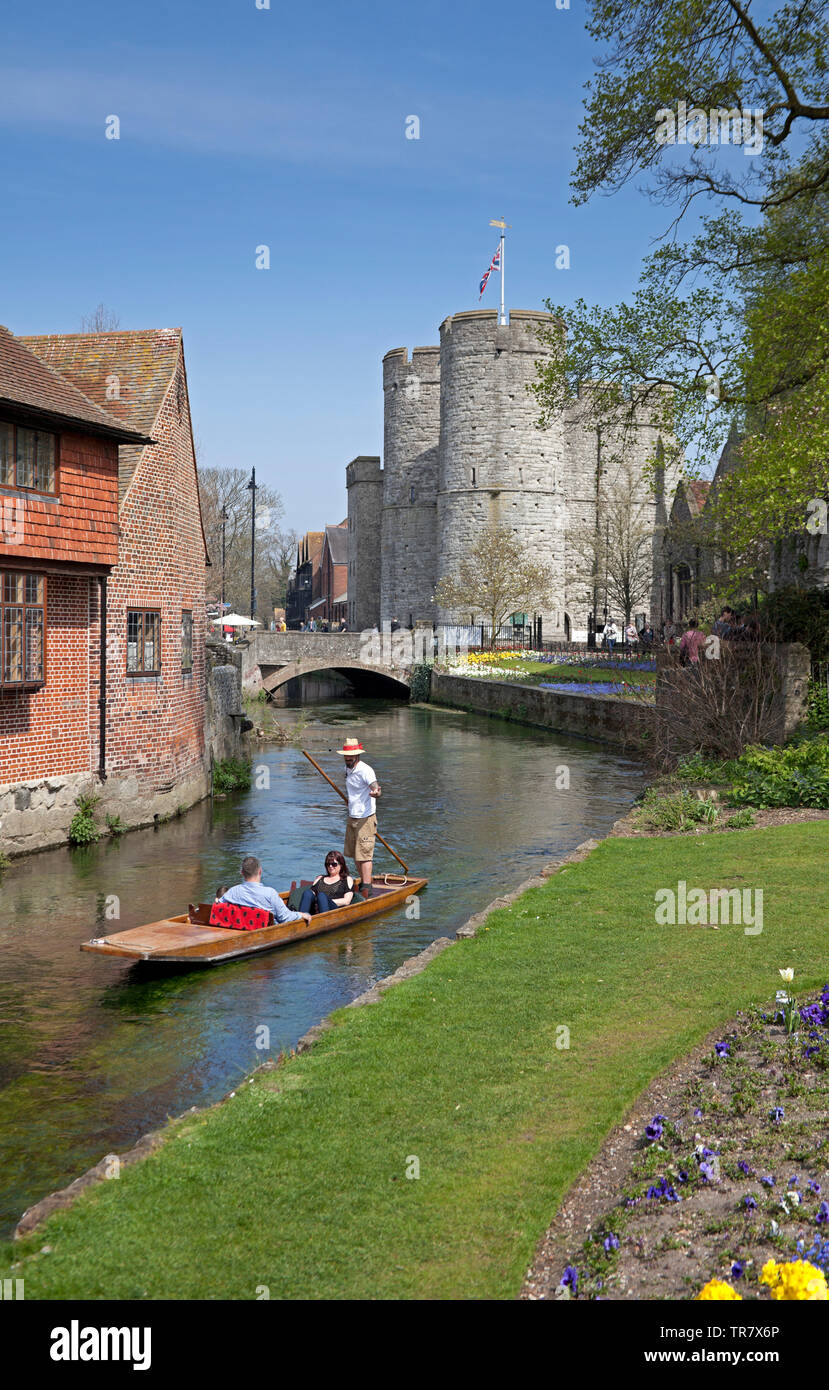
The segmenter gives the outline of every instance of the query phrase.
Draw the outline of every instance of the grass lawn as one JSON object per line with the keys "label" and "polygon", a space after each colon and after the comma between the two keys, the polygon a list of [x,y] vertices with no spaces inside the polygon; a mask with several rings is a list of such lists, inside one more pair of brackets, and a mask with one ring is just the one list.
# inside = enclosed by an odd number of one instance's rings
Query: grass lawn
{"label": "grass lawn", "polygon": [[[621,661],[601,666],[593,663],[547,663],[527,658],[512,658],[508,660],[493,660],[491,674],[488,668],[479,675],[481,679],[502,679],[511,683],[516,683],[537,685],[541,682],[603,683],[624,682],[648,688],[655,683],[656,671],[632,669],[629,663]],[[466,676],[478,676],[474,663],[469,668],[465,667],[457,673]]]}
{"label": "grass lawn", "polygon": [[[829,972],[827,945],[829,821],[719,835],[610,841],[492,917],[478,938],[446,950],[424,973],[388,992],[378,1004],[336,1014],[336,1025],[311,1051],[259,1076],[216,1110],[176,1122],[170,1142],[149,1159],[87,1193],[33,1236],[2,1252],[0,1274],[17,1259],[27,1298],[255,1298],[265,1284],[273,1298],[512,1298],[561,1197],[648,1080],[746,1004],[773,999],[782,966],[794,966],[797,992],[822,985]],[[742,927],[659,926],[654,919],[654,893],[680,880],[691,886],[763,888],[765,922],[760,935],[745,935]],[[425,896],[423,911],[440,913],[438,886]],[[570,1030],[570,1049],[557,1049],[562,1025]]]}

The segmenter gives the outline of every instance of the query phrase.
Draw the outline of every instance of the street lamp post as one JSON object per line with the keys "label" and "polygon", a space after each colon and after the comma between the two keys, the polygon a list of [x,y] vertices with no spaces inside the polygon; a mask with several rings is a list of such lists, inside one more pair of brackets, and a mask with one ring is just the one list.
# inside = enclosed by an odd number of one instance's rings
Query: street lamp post
{"label": "street lamp post", "polygon": [[255,576],[255,536],[256,514],[256,502],[255,498],[257,487],[255,480],[255,467],[252,466],[251,479],[247,487],[251,492],[251,554],[250,593],[251,619],[255,619],[256,603]]}
{"label": "street lamp post", "polygon": [[221,605],[224,613],[224,536],[227,525],[228,516],[227,507],[223,506],[221,510]]}

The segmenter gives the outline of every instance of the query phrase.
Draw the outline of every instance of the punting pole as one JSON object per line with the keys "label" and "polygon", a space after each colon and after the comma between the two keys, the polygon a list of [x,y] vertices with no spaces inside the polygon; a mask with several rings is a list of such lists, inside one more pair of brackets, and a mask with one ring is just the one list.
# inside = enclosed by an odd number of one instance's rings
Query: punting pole
{"label": "punting pole", "polygon": [[[346,804],[348,799],[344,792],[338,787],[306,750],[299,749],[308,760],[325,779]],[[407,875],[409,871],[408,867],[400,857],[388,844],[379,833],[376,833],[376,837],[384,846],[393,857],[399,862]]]}

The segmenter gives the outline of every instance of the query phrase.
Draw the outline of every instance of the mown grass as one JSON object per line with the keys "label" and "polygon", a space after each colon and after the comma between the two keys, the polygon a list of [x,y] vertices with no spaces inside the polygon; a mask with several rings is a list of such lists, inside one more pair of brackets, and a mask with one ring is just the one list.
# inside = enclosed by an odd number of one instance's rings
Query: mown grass
{"label": "mown grass", "polygon": [[[630,664],[622,660],[601,666],[591,663],[578,664],[566,663],[547,663],[525,658],[511,658],[502,662],[494,658],[491,664],[496,668],[504,667],[509,669],[503,671],[496,669],[492,675],[482,675],[480,679],[501,679],[514,683],[537,684],[542,681],[584,683],[627,682],[649,688],[655,683],[656,672],[631,669]],[[463,668],[462,675],[476,675],[474,664],[469,669]]]}
{"label": "mown grass", "polygon": [[[491,918],[479,937],[444,952],[424,973],[390,991],[376,1005],[338,1012],[334,1027],[311,1051],[257,1076],[222,1107],[175,1123],[168,1143],[148,1160],[97,1186],[0,1260],[19,1261],[27,1298],[257,1298],[265,1285],[271,1298],[510,1298],[517,1294],[534,1249],[565,1191],[648,1080],[742,1007],[774,996],[780,966],[794,966],[799,991],[822,984],[827,971],[829,823],[818,822],[690,840],[612,840]],[[691,886],[764,888],[763,933],[749,936],[737,927],[656,926],[653,894],[682,878]],[[422,910],[440,914],[440,893],[432,888]],[[417,1157],[421,1177],[406,1178]]]}

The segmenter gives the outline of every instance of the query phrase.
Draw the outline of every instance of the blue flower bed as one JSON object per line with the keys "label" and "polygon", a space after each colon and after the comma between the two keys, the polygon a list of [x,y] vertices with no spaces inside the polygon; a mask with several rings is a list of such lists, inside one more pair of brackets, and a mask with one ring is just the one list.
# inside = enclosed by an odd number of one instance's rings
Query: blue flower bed
{"label": "blue flower bed", "polygon": [[616,695],[631,691],[632,687],[628,685],[609,682],[588,682],[563,681],[559,682],[539,682],[539,688],[554,690],[567,693],[579,693]]}

